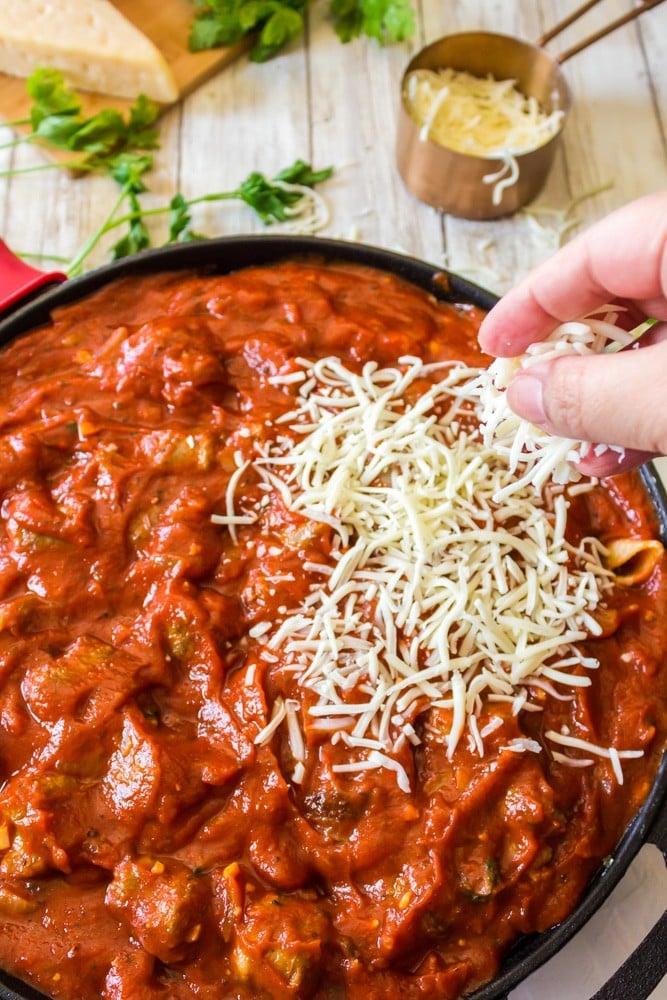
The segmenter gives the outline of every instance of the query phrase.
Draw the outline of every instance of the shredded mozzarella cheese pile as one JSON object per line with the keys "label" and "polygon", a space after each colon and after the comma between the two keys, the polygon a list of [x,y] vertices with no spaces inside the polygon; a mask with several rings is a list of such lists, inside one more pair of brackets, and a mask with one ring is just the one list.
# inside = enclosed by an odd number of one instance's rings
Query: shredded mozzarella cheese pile
{"label": "shredded mozzarella cheese pile", "polygon": [[[532,345],[521,359],[497,360],[486,370],[449,362],[426,366],[418,357],[402,357],[394,369],[368,363],[356,374],[332,356],[314,362],[298,358],[296,370],[269,380],[295,397],[295,406],[277,422],[287,429],[263,446],[256,443],[252,464],[238,451],[226,498],[226,512],[211,519],[231,532],[258,519],[256,512],[237,513],[236,489],[250,463],[263,481],[263,490],[276,490],[289,510],[333,529],[332,563],[304,563],[304,571],[312,577],[309,596],[296,608],[280,607],[281,619],[254,624],[250,637],[263,644],[262,658],[294,673],[315,698],[306,723],[358,755],[333,769],[346,774],[381,767],[395,771],[399,788],[410,791],[409,776],[395,756],[408,743],[420,743],[413,723],[430,705],[450,711],[451,723],[445,746],[450,759],[463,737],[472,751],[484,756],[484,740],[504,723],[496,714],[480,729],[481,714],[495,703],[507,703],[513,714],[541,710],[530,698],[531,689],[540,688],[559,700],[570,700],[576,687],[589,686],[598,661],[579,652],[577,643],[602,631],[594,616],[614,575],[603,563],[606,548],[591,536],[574,548],[565,538],[569,495],[590,487],[569,464],[585,456],[590,445],[553,437],[512,414],[503,391],[517,370],[549,357],[615,350],[632,342],[648,323],[628,333],[616,325],[620,309],[608,305],[581,321],[562,324],[547,340]],[[562,749],[577,750],[609,760],[619,784],[624,780],[620,761],[643,752],[598,746],[564,731],[547,731],[555,761],[577,767],[590,766],[593,758],[572,756]],[[304,779],[304,742],[295,701],[276,699],[270,719],[254,741],[268,743],[285,722],[295,763],[293,782]],[[521,737],[500,748],[514,753],[542,752],[537,741]]]}
{"label": "shredded mozzarella cheese pile", "polygon": [[[507,702],[515,713],[536,708],[528,700],[531,686],[587,687],[598,661],[581,655],[574,644],[601,631],[593,615],[612,574],[602,566],[603,546],[591,537],[574,550],[564,538],[568,501],[563,490],[538,495],[530,481],[517,488],[506,450],[497,450],[466,417],[478,403],[480,370],[457,365],[426,366],[414,356],[400,359],[398,368],[380,369],[371,362],[357,375],[333,357],[314,363],[299,359],[300,372],[270,380],[276,385],[299,386],[296,407],[283,419],[295,436],[280,437],[253,464],[268,485],[279,489],[287,508],[332,527],[334,534],[334,565],[306,564],[313,581],[309,598],[261,633],[269,658],[280,652],[282,661],[317,698],[308,723],[363,754],[338,768],[347,771],[391,766],[401,788],[409,789],[409,777],[391,754],[418,740],[412,722],[429,704],[452,710],[446,751],[450,758],[463,735],[482,756],[488,727],[481,734],[476,720],[486,703]],[[407,402],[406,392],[415,394],[415,382],[440,367],[443,378]],[[278,712],[256,740],[268,742],[285,715]],[[535,741],[519,740],[506,748],[515,752],[538,751]]]}
{"label": "shredded mozzarella cheese pile", "polygon": [[445,68],[440,70],[417,69],[408,74],[405,84],[404,97],[407,109],[419,125],[422,142],[429,139],[456,152],[484,158],[499,158],[504,161],[501,169],[484,178],[485,183],[494,184],[493,203],[500,204],[505,189],[516,183],[520,173],[516,157],[542,146],[559,132],[564,114],[560,109],[545,114],[534,97],[528,97],[519,91],[514,80],[497,80],[490,76],[481,78],[464,71]]}

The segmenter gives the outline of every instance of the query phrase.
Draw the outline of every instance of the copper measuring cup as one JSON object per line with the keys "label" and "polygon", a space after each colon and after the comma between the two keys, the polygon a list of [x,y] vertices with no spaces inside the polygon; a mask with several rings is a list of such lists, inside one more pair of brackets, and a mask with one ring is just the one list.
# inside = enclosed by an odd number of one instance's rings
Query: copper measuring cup
{"label": "copper measuring cup", "polygon": [[[552,164],[572,100],[569,88],[561,67],[569,58],[665,0],[645,0],[642,4],[555,57],[548,55],[542,47],[601,1],[588,1],[547,32],[534,44],[510,36],[488,32],[465,32],[444,37],[422,49],[410,62],[402,78],[397,137],[397,161],[399,173],[408,188],[422,201],[452,215],[475,220],[492,219],[511,214],[533,199],[543,187]],[[520,174],[514,184],[505,188],[498,204],[493,202],[493,184],[483,180],[503,169],[503,158],[484,158],[451,150],[428,138],[421,139],[421,125],[413,119],[405,104],[405,84],[407,75],[415,69],[439,70],[447,67],[483,78],[490,74],[497,80],[513,79],[523,95],[534,97],[547,114],[559,109],[563,114],[558,132],[544,144],[530,151],[515,156]]]}

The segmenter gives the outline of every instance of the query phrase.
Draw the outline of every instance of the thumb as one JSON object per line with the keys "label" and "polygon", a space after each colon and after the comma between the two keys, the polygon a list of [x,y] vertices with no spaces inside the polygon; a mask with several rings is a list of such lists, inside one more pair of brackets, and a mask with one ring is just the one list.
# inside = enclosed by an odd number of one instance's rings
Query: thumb
{"label": "thumb", "polygon": [[608,355],[566,356],[535,364],[518,373],[508,389],[507,402],[518,415],[557,435],[577,440],[621,446],[655,454],[667,454],[667,340],[650,346]]}

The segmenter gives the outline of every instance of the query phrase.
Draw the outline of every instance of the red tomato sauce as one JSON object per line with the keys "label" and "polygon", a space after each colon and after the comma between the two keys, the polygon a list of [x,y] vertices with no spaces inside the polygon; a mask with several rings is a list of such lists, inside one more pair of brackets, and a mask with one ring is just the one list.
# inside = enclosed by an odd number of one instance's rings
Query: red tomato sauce
{"label": "red tomato sauce", "polygon": [[[295,785],[289,741],[281,729],[266,746],[254,743],[278,694],[300,699],[299,683],[257,657],[261,642],[248,634],[254,622],[274,619],[309,593],[303,563],[329,559],[330,529],[291,513],[274,496],[257,523],[239,527],[236,540],[210,518],[223,507],[236,452],[249,455],[290,402],[269,379],[301,357],[339,356],[352,368],[370,360],[391,366],[404,354],[485,364],[475,343],[480,314],[474,307],[444,304],[393,276],[356,266],[294,262],[217,277],[177,274],[125,279],[55,313],[52,323],[0,351],[0,966],[53,997],[78,1000],[337,998],[455,998],[492,977],[512,940],[565,919],[649,791],[667,732],[667,590],[664,559],[645,583],[610,594],[611,633],[585,645],[601,662],[592,684],[564,702],[536,690],[543,712],[506,718],[481,759],[462,741],[450,761],[444,753],[448,719],[435,707],[418,720],[419,745],[401,751],[416,780],[408,794],[385,769],[343,775],[331,769],[346,748],[309,737],[303,781]],[[655,519],[638,477],[624,474],[572,500],[570,534],[655,537]],[[596,744],[641,747],[645,756],[623,762],[625,784],[618,786],[608,759],[584,769],[562,766],[549,754],[502,752],[512,736],[534,736],[568,724]],[[257,661],[252,684],[245,667]]]}

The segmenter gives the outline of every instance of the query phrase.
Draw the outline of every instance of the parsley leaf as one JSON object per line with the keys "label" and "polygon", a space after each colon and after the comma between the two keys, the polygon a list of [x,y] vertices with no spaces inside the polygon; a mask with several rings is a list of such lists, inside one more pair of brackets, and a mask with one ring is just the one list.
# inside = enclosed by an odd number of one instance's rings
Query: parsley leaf
{"label": "parsley leaf", "polygon": [[[142,179],[151,157],[131,157],[126,155],[118,160],[112,175],[123,187],[118,201],[108,216],[106,221],[86,243],[70,264],[67,272],[71,275],[80,273],[83,263],[92,250],[106,234],[121,226],[129,226],[128,231],[112,247],[113,260],[142,251],[153,244],[145,221],[150,217],[168,214],[169,224],[167,243],[188,242],[207,238],[192,230],[191,208],[197,204],[241,199],[267,224],[294,219],[294,210],[299,211],[299,203],[304,197],[304,190],[294,190],[284,185],[296,184],[305,187],[313,187],[331,176],[334,168],[315,170],[306,162],[299,159],[268,180],[261,172],[254,171],[234,190],[205,194],[187,200],[181,192],[173,196],[168,205],[143,210],[138,195],[146,190]],[[126,198],[131,210],[122,215],[117,214]]]}
{"label": "parsley leaf", "polygon": [[118,184],[137,193],[147,190],[142,179],[144,174],[152,168],[153,160],[151,155],[128,152],[121,152],[109,160],[109,173]]}
{"label": "parsley leaf", "polygon": [[213,12],[204,12],[198,16],[191,26],[188,39],[188,44],[190,51],[197,52],[235,44],[243,38],[243,32],[238,22],[231,18],[227,21],[219,21]]}
{"label": "parsley leaf", "polygon": [[58,148],[65,149],[71,149],[70,144],[80,126],[77,116],[64,113],[55,113],[42,116],[32,134]]}
{"label": "parsley leaf", "polygon": [[33,101],[30,113],[30,122],[33,131],[26,141],[42,140],[59,149],[82,154],[76,165],[79,169],[112,173],[119,155],[136,155],[137,150],[156,149],[159,144],[156,123],[158,115],[158,107],[142,94],[130,108],[127,118],[115,109],[104,109],[89,117],[83,116],[81,103],[76,95],[66,87],[61,71],[49,68],[40,68],[27,79],[27,90]]}
{"label": "parsley leaf", "polygon": [[331,0],[329,10],[337,35],[344,44],[363,34],[376,39],[382,44],[402,41],[411,37],[415,30],[414,12],[409,0]]}
{"label": "parsley leaf", "polygon": [[197,10],[195,18],[191,25],[188,43],[191,51],[200,51],[221,46],[235,45],[241,40],[247,32],[243,27],[239,15],[239,10],[244,0],[206,0],[206,3]]}
{"label": "parsley leaf", "polygon": [[[304,30],[305,14],[311,0],[200,0],[189,34],[189,47],[194,51],[236,44],[249,34],[254,34],[255,41],[250,53],[250,59],[259,62],[269,59],[288,43],[300,37]],[[345,43],[362,35],[376,39],[382,44],[402,41],[413,36],[415,29],[414,11],[410,0],[329,0],[329,13],[339,38]]]}
{"label": "parsley leaf", "polygon": [[[259,172],[252,172],[242,183],[238,189],[238,197],[251,207],[266,225],[274,221],[284,221],[288,218],[285,209],[291,203],[288,196],[290,193],[278,189]],[[292,198],[295,202],[298,196]]]}
{"label": "parsley leaf", "polygon": [[389,0],[384,10],[382,24],[385,42],[400,42],[413,38],[416,28],[414,11],[409,0]]}
{"label": "parsley leaf", "polygon": [[127,196],[132,211],[128,231],[112,248],[112,259],[117,260],[148,248],[151,244],[150,235],[142,217],[142,210],[137,195],[134,191],[130,191]]}
{"label": "parsley leaf", "polygon": [[171,200],[169,204],[169,229],[167,243],[182,242],[189,242],[206,239],[206,237],[193,231],[191,227],[190,204],[179,191]]}
{"label": "parsley leaf", "polygon": [[304,18],[302,12],[277,2],[273,5],[275,9],[264,23],[259,35],[259,39],[251,50],[250,55],[251,61],[263,62],[269,59],[290,42],[295,40],[301,36],[304,30]]}
{"label": "parsley leaf", "polygon": [[30,119],[33,130],[37,130],[43,119],[53,115],[78,116],[81,110],[81,104],[75,94],[66,87],[62,73],[57,70],[49,68],[38,68],[28,79],[26,85],[27,90],[33,101],[30,113]]}
{"label": "parsley leaf", "polygon": [[155,127],[158,116],[158,106],[144,95],[140,94],[130,109],[129,118],[125,126],[125,139],[128,146],[144,149],[158,148],[158,133]]}
{"label": "parsley leaf", "polygon": [[329,168],[319,171],[313,171],[310,165],[298,159],[294,164],[278,173],[272,180],[268,180],[262,173],[252,172],[233,194],[251,207],[265,224],[285,221],[291,216],[287,209],[295,205],[303,196],[303,191],[293,190],[283,184],[297,184],[303,186],[312,187],[331,176],[334,168]]}
{"label": "parsley leaf", "polygon": [[329,13],[334,23],[335,30],[342,42],[347,43],[361,34],[363,20],[359,0],[330,0]]}
{"label": "parsley leaf", "polygon": [[116,110],[108,108],[101,111],[86,121],[77,123],[77,128],[69,138],[66,144],[68,148],[78,151],[84,151],[96,157],[107,155],[115,150],[119,142],[125,137],[126,129],[122,115]]}
{"label": "parsley leaf", "polygon": [[288,43],[300,37],[304,30],[304,16],[310,0],[203,0],[196,12],[195,19],[191,26],[188,43],[192,52],[221,46],[234,45],[250,34],[256,33],[255,43],[250,51],[250,60],[258,62],[267,61]]}
{"label": "parsley leaf", "polygon": [[274,177],[274,181],[278,181],[312,187],[331,177],[334,169],[330,167],[317,171],[312,170],[312,166],[299,158],[290,166],[277,173]]}
{"label": "parsley leaf", "polygon": [[312,187],[331,176],[334,170],[330,167],[315,172],[309,164],[299,159],[294,164],[284,169],[274,176],[273,180],[268,180],[262,173],[252,172],[232,195],[242,200],[251,207],[265,224],[284,221],[291,217],[287,210],[302,199],[303,191],[293,190],[283,185],[297,184],[303,187]]}
{"label": "parsley leaf", "polygon": [[170,243],[178,241],[182,234],[187,231],[191,224],[191,218],[188,203],[182,194],[179,191],[171,200],[169,204],[170,211],[169,220],[169,229],[168,242]]}

